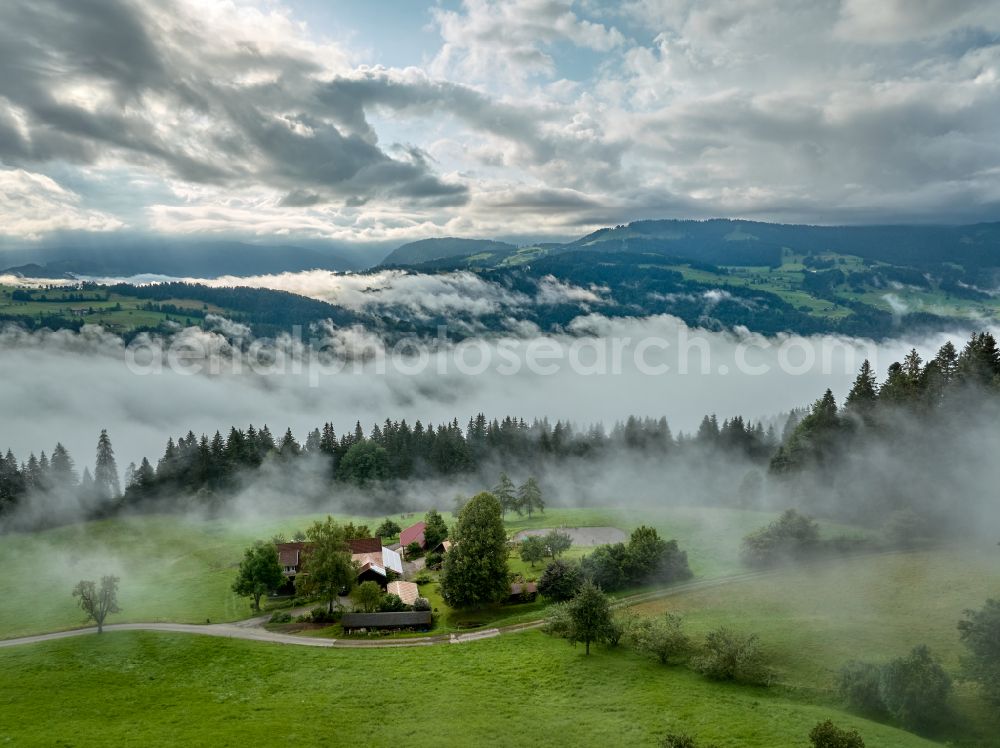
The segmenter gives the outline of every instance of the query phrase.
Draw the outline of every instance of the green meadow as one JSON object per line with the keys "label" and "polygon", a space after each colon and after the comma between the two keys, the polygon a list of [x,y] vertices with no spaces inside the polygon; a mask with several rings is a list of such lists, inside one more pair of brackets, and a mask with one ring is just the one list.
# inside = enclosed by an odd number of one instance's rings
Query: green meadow
{"label": "green meadow", "polygon": [[322,650],[181,635],[117,632],[0,651],[0,670],[18,675],[0,679],[0,744],[23,746],[243,746],[247,745],[568,746],[655,745],[666,731],[683,730],[723,748],[769,748],[805,745],[808,730],[827,718],[858,729],[873,747],[916,748],[934,744],[899,730],[823,706],[812,705],[779,690],[714,684],[683,668],[665,668],[622,649],[596,648],[588,658],[581,649],[535,631],[466,644],[407,649]]}
{"label": "green meadow", "polygon": [[[626,649],[597,648],[593,656],[534,630],[466,644],[404,649],[323,650],[193,636],[118,632],[0,650],[0,691],[0,745],[230,745],[278,741],[298,744],[519,745],[655,745],[666,731],[684,731],[716,746],[805,746],[808,729],[825,718],[859,730],[870,746],[923,746],[933,742],[844,711],[834,695],[836,672],[849,659],[884,661],[924,642],[956,676],[961,649],[955,626],[964,608],[977,607],[1000,590],[1000,552],[993,543],[899,553],[840,558],[727,582],[723,578],[744,572],[737,557],[741,536],[775,517],[768,512],[664,507],[634,512],[600,509],[551,509],[543,515],[508,519],[508,532],[548,527],[652,525],[687,551],[697,579],[719,579],[717,586],[685,591],[633,608],[637,615],[679,612],[694,639],[720,624],[759,634],[777,682],[768,689],[711,683],[683,666],[663,667]],[[122,612],[111,621],[222,622],[250,616],[249,604],[228,590],[243,550],[253,540],[302,530],[319,514],[279,520],[204,520],[158,517],[103,520],[36,533],[5,535],[0,554],[9,579],[0,618],[0,638],[76,627],[83,623],[69,591],[78,579],[120,574]],[[947,737],[954,746],[997,746],[1000,721],[969,684],[957,682],[953,701],[958,721]],[[421,588],[439,611],[436,633],[534,620],[544,615],[545,601],[477,614],[447,611],[433,582]],[[862,534],[857,528],[823,523],[823,535]],[[512,558],[512,568],[532,579],[543,570]],[[382,519],[340,516],[339,520],[377,525]],[[589,549],[573,548],[568,555],[577,558]],[[403,526],[420,516],[395,517]]]}
{"label": "green meadow", "polygon": [[[195,623],[232,621],[251,616],[247,600],[236,597],[229,589],[244,549],[256,539],[268,539],[278,532],[288,537],[322,515],[313,515],[276,520],[189,519],[169,516],[123,518],[90,522],[33,533],[6,534],[0,547],[0,564],[7,570],[9,583],[4,606],[0,606],[0,639],[78,627],[84,623],[69,594],[78,580],[112,573],[119,576],[122,613],[113,619],[120,622],[172,622]],[[600,509],[553,509],[529,518],[511,516],[507,524],[510,534],[526,529],[568,526],[615,526],[627,531],[643,523],[654,525],[665,538],[676,538],[685,549],[696,577],[709,577],[739,572],[738,547],[744,533],[773,519],[774,514],[730,510],[677,508],[634,513]],[[534,569],[512,556],[511,567],[532,579],[541,574],[541,565]],[[340,520],[377,526],[383,518],[337,516]],[[421,515],[394,518],[403,526],[421,519]],[[824,525],[825,533],[850,532],[850,528]],[[578,556],[585,550],[577,548],[569,556]],[[445,521],[452,523],[452,515],[444,513]]]}
{"label": "green meadow", "polygon": [[[828,563],[785,569],[773,575],[676,595],[636,607],[636,614],[658,614],[667,610],[682,615],[688,631],[695,637],[721,625],[759,633],[779,685],[815,701],[833,700],[839,667],[851,660],[882,662],[904,654],[917,644],[926,644],[954,677],[958,675],[959,657],[963,652],[956,625],[965,609],[981,607],[987,598],[1000,595],[1000,551],[992,541],[978,544],[970,542],[960,547],[841,559]],[[1000,745],[1000,716],[982,701],[971,684],[956,681],[954,702],[958,715],[958,735],[979,745]]]}

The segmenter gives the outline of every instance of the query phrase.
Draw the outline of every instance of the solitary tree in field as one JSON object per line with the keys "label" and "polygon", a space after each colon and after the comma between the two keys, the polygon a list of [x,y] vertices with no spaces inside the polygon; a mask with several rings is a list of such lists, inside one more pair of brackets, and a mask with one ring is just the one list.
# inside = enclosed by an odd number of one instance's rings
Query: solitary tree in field
{"label": "solitary tree in field", "polygon": [[576,596],[569,603],[569,611],[572,624],[567,638],[572,642],[584,642],[585,651],[588,656],[591,642],[605,641],[613,623],[608,599],[601,589],[588,580],[584,582]]}
{"label": "solitary tree in field", "polygon": [[118,576],[103,576],[99,588],[94,581],[82,580],[77,584],[72,593],[74,597],[79,598],[79,605],[86,615],[86,620],[92,620],[96,623],[99,634],[103,632],[103,624],[108,614],[120,612],[117,602],[117,595],[119,580]]}
{"label": "solitary tree in field", "polygon": [[510,590],[507,562],[508,552],[500,502],[492,494],[483,492],[470,499],[460,512],[454,535],[455,544],[445,558],[441,582],[441,590],[445,601],[452,607],[470,607],[496,602],[507,596]]}
{"label": "solitary tree in field", "polygon": [[232,590],[239,596],[252,598],[253,610],[260,610],[260,598],[281,586],[283,580],[283,576],[275,544],[257,541],[253,546],[246,549],[244,557],[239,567],[237,577],[232,586]]}
{"label": "solitary tree in field", "polygon": [[546,547],[547,553],[555,559],[572,547],[572,537],[567,533],[555,529],[548,532],[543,539],[543,543]]}
{"label": "solitary tree in field", "polygon": [[536,563],[544,559],[546,552],[546,547],[542,538],[534,535],[529,535],[522,540],[520,550],[520,557],[522,561],[529,562],[533,568]]}
{"label": "solitary tree in field", "polygon": [[344,529],[329,516],[324,520],[315,522],[308,528],[306,535],[310,544],[303,555],[302,571],[296,578],[296,590],[308,595],[317,595],[328,601],[328,612],[333,613],[333,603],[340,589],[352,586],[357,573],[356,565],[352,561]]}

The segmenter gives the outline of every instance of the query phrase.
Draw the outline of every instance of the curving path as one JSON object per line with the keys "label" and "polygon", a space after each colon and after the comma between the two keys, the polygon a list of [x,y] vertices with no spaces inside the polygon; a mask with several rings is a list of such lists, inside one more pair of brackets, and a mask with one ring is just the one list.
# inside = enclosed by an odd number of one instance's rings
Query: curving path
{"label": "curving path", "polygon": [[[467,643],[539,628],[545,623],[544,619],[461,634],[448,634],[392,639],[326,639],[273,632],[262,628],[269,616],[262,616],[235,623],[210,624],[156,623],[132,623],[108,624],[103,627],[105,632],[122,631],[146,631],[189,634],[323,648],[395,648]],[[615,608],[627,607],[678,594],[710,588],[775,574],[779,570],[766,570],[685,583],[624,597],[612,602]],[[0,640],[0,649],[97,633],[96,626],[11,639]]]}

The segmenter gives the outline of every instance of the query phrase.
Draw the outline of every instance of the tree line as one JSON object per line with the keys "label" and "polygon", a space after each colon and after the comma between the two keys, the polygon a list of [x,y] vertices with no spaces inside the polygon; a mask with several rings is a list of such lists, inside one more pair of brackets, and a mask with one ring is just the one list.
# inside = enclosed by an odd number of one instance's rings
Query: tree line
{"label": "tree line", "polygon": [[966,510],[990,491],[992,465],[977,456],[984,439],[989,440],[994,433],[1000,387],[1000,348],[991,333],[973,334],[960,351],[951,341],[944,343],[933,358],[925,362],[915,349],[890,366],[881,384],[870,362],[864,361],[842,407],[829,388],[800,419],[797,414],[769,462],[771,488],[795,497],[798,505],[829,514],[832,507],[844,520],[894,522],[908,535],[933,534],[956,527],[956,522],[969,521],[974,513]]}
{"label": "tree line", "polygon": [[[221,431],[198,436],[192,431],[176,439],[169,437],[163,453],[155,462],[147,458],[127,466],[121,486],[108,431],[101,431],[94,470],[85,468],[81,477],[66,448],[58,443],[50,456],[33,454],[20,463],[10,449],[0,460],[0,518],[44,493],[73,494],[95,514],[103,516],[125,508],[171,511],[180,497],[214,495],[234,490],[264,467],[291,468],[308,464],[318,468],[328,483],[368,488],[386,482],[473,474],[498,464],[530,470],[555,461],[599,457],[619,450],[654,456],[680,455],[697,447],[736,453],[752,459],[766,460],[776,442],[775,433],[738,416],[719,423],[715,415],[706,416],[696,436],[673,435],[666,419],[629,417],[608,431],[600,423],[580,431],[568,421],[526,420],[512,416],[490,420],[480,412],[463,428],[457,419],[436,425],[387,419],[366,432],[359,421],[352,429],[338,435],[330,421],[308,433],[302,442],[288,429],[278,437],[267,426],[231,427],[225,437]],[[505,511],[530,514],[545,508],[540,489],[534,478],[517,488],[504,473],[496,490]]]}

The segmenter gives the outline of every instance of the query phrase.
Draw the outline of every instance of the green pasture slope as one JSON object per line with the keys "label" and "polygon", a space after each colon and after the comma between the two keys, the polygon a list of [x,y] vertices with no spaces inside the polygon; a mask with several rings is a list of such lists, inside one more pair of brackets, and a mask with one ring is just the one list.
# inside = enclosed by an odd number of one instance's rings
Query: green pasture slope
{"label": "green pasture slope", "polygon": [[[123,612],[113,619],[119,622],[172,622],[195,623],[232,621],[250,616],[247,600],[236,597],[229,589],[244,549],[256,539],[266,539],[279,532],[288,537],[322,515],[314,515],[281,520],[265,519],[249,521],[184,519],[170,516],[137,517],[83,523],[36,533],[5,534],[0,543],[0,568],[6,569],[7,587],[4,606],[0,606],[0,639],[78,627],[83,621],[69,593],[78,580],[113,573],[121,577],[120,599]],[[700,510],[680,508],[630,513],[600,509],[553,509],[530,518],[511,516],[507,524],[511,534],[523,529],[569,526],[615,526],[627,531],[642,523],[653,524],[666,538],[676,538],[687,552],[696,577],[716,576],[740,571],[738,556],[739,539],[748,531],[771,520],[774,514],[717,509]],[[368,525],[374,529],[383,518],[337,517]],[[531,577],[539,574],[517,560],[511,564]],[[422,518],[419,514],[395,518],[402,526]],[[847,530],[827,525],[826,532]],[[445,512],[447,523],[454,519]]]}
{"label": "green pasture slope", "polygon": [[[681,612],[694,636],[722,623],[759,634],[777,674],[778,685],[765,689],[711,683],[683,667],[662,667],[627,650],[598,647],[590,658],[562,641],[531,631],[468,644],[406,649],[322,650],[182,635],[120,632],[0,650],[0,745],[230,745],[280,742],[296,744],[519,745],[654,745],[667,730],[685,731],[721,747],[805,746],[808,729],[824,718],[859,729],[870,747],[932,746],[933,742],[843,711],[832,692],[836,670],[846,659],[884,660],[927,642],[954,674],[960,649],[955,624],[964,607],[977,607],[1000,588],[1000,553],[993,544],[841,559],[682,594],[640,607],[639,613]],[[112,571],[122,576],[122,613],[113,620],[221,621],[246,617],[249,607],[228,590],[242,550],[251,540],[304,528],[315,516],[284,520],[226,521],[151,517],[102,521],[38,533],[4,536],[0,560],[9,573],[5,603],[0,610],[0,636],[8,637],[80,625],[69,591],[76,579]],[[739,573],[738,546],[741,535],[774,517],[761,512],[664,508],[632,513],[600,509],[554,509],[531,518],[510,518],[507,529],[610,525],[628,530],[644,522],[685,547],[699,579]],[[961,746],[997,746],[1000,725],[969,684],[957,684],[955,701],[961,723],[950,737]],[[849,532],[850,528],[826,525],[825,535]],[[381,518],[343,518],[375,525]]]}
{"label": "green pasture slope", "polygon": [[[197,324],[204,313],[229,314],[226,309],[191,299],[170,299],[158,303],[192,311],[192,315],[188,317],[181,313],[170,314],[159,311],[143,309],[146,300],[109,292],[105,299],[105,292],[90,290],[83,292],[74,288],[42,290],[32,290],[38,300],[26,301],[13,300],[12,295],[17,287],[0,284],[0,315],[15,318],[47,318],[53,316],[70,321],[78,320],[87,324],[100,325],[116,333],[123,333],[137,328],[158,327],[172,320],[186,325]],[[72,300],[71,296],[83,294],[84,300]]]}
{"label": "green pasture slope", "polygon": [[683,668],[665,668],[622,649],[595,648],[592,655],[536,631],[471,644],[407,649],[316,650],[268,644],[164,634],[119,632],[0,651],[0,670],[15,677],[0,678],[0,745],[77,747],[186,745],[201,746],[290,745],[441,746],[654,746],[667,730],[684,730],[723,748],[803,746],[810,727],[827,718],[858,729],[877,748],[917,748],[934,744],[916,736],[826,707],[809,705],[775,690],[713,684]]}
{"label": "green pasture slope", "polygon": [[[957,676],[962,648],[956,626],[965,609],[981,607],[987,598],[1000,596],[1000,549],[991,541],[977,544],[971,541],[960,547],[840,559],[827,564],[784,569],[770,576],[665,598],[636,608],[638,615],[671,611],[683,615],[688,631],[696,636],[721,625],[758,633],[775,670],[778,683],[812,701],[833,702],[838,669],[849,660],[880,662],[905,654],[917,644],[927,644],[953,676]],[[957,735],[972,745],[1000,745],[1000,715],[988,707],[970,683],[955,682],[955,700],[959,726]]]}

